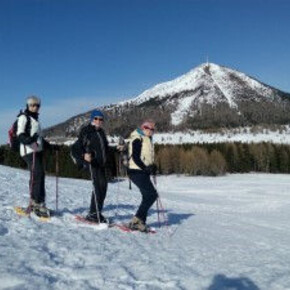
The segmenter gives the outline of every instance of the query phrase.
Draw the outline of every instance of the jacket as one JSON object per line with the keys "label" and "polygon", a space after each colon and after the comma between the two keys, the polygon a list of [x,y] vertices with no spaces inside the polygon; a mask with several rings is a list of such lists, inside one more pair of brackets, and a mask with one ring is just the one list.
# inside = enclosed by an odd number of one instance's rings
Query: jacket
{"label": "jacket", "polygon": [[151,138],[144,135],[142,129],[138,129],[134,131],[130,134],[129,141],[129,146],[128,150],[129,158],[129,165],[128,167],[131,171],[132,169],[137,170],[145,170],[146,167],[152,165],[154,162],[154,146]]}
{"label": "jacket", "polygon": [[[43,151],[44,143],[44,139],[43,141],[41,126],[36,114],[29,114],[29,111],[28,113],[20,115],[18,118],[17,125],[17,135],[19,139],[20,143],[20,154],[22,157],[27,155],[33,153],[34,149],[34,145],[37,153]],[[25,130],[26,128],[27,118],[30,118],[30,130]],[[37,134],[37,138],[33,138],[33,137]]]}
{"label": "jacket", "polygon": [[87,167],[88,163],[84,159],[84,153],[88,153],[92,154],[92,161],[91,163],[93,167],[104,167],[107,161],[108,147],[108,142],[104,130],[100,128],[97,129],[94,125],[89,124],[81,129],[80,133],[76,142],[72,145],[71,150],[71,155],[73,159],[79,168]]}

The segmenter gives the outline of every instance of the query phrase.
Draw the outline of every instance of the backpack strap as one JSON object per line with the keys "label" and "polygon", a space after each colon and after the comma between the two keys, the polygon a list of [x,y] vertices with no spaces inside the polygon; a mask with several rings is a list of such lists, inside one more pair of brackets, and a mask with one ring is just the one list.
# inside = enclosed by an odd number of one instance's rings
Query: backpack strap
{"label": "backpack strap", "polygon": [[27,118],[27,121],[25,129],[25,133],[30,134],[31,128],[31,117],[29,115],[25,114]]}
{"label": "backpack strap", "polygon": [[17,118],[18,118],[23,115],[25,115],[27,120],[25,127],[25,133],[28,134],[29,134],[29,132],[31,129],[31,117],[26,113],[21,110],[20,111],[18,115],[17,114]]}

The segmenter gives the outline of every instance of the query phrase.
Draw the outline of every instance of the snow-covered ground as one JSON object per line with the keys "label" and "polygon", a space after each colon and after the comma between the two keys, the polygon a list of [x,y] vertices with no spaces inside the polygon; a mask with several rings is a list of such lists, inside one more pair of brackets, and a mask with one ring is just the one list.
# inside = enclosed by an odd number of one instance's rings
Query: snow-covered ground
{"label": "snow-covered ground", "polygon": [[178,132],[174,133],[157,133],[154,137],[154,142],[158,144],[179,144],[188,143],[192,144],[213,143],[225,143],[230,142],[253,143],[268,142],[278,144],[290,144],[290,126],[285,126],[285,130],[281,132],[277,131],[272,131],[264,129],[256,133],[250,131],[252,130],[248,127],[236,129],[224,129],[222,134],[220,133],[206,133],[200,130],[194,131],[187,133]]}
{"label": "snow-covered ground", "polygon": [[[152,209],[148,220],[149,224],[157,227],[158,231],[157,235],[148,235],[140,233],[125,233],[115,229],[97,231],[91,227],[81,227],[73,222],[73,214],[84,214],[88,207],[91,186],[89,181],[69,179],[60,179],[60,216],[53,218],[50,223],[42,223],[32,219],[16,217],[12,209],[14,205],[23,205],[27,203],[28,179],[29,172],[0,166],[0,289],[7,289],[191,289],[234,289],[238,290],[269,289],[290,289],[290,175],[249,174],[228,176],[216,178],[203,177],[167,176],[158,178],[158,187],[169,218],[169,226],[158,229],[156,210]],[[135,187],[129,192],[127,180],[110,184],[104,214],[119,221],[128,221],[136,209],[140,196]],[[47,177],[48,206],[54,207],[55,178]]]}
{"label": "snow-covered ground", "polygon": [[[230,143],[234,142],[249,143],[254,143],[267,142],[277,144],[290,144],[290,125],[285,125],[284,130],[278,131],[280,130],[273,131],[266,129],[261,129],[257,132],[253,132],[252,127],[242,127],[234,129],[223,129],[221,133],[209,133],[201,130],[189,131],[187,133],[183,132],[179,132],[159,133],[154,134],[154,143],[159,144],[170,144],[174,145],[181,144],[191,144],[214,143]],[[65,140],[59,140],[58,142],[68,146],[72,145],[76,140],[76,138],[72,138]],[[115,144],[119,142],[119,136],[109,136],[108,139],[111,144]]]}

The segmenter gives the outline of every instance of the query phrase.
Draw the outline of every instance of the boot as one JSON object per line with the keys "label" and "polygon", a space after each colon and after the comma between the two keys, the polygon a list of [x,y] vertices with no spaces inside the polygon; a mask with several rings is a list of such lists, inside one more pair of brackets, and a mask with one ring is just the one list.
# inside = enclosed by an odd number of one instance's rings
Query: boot
{"label": "boot", "polygon": [[39,203],[33,202],[32,205],[32,209],[35,214],[40,217],[50,217],[50,213],[49,209],[45,206],[45,203]]}
{"label": "boot", "polygon": [[129,223],[128,226],[131,230],[136,230],[142,232],[149,232],[150,228],[140,219],[137,217],[135,215]]}
{"label": "boot", "polygon": [[101,214],[99,214],[100,218],[100,221],[99,221],[97,213],[90,213],[86,216],[86,220],[91,221],[89,222],[102,223],[109,223],[109,220],[106,218]]}

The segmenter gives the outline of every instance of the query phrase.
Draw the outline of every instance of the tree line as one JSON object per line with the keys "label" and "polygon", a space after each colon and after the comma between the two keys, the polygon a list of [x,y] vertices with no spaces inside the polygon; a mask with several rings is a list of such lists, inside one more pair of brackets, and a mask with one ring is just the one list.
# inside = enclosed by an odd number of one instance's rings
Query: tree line
{"label": "tree line", "polygon": [[[253,143],[249,144],[236,142],[237,143],[218,143],[208,144],[206,143],[197,145],[193,144],[171,145],[155,145],[156,159],[159,174],[177,174],[196,175],[217,176],[229,173],[265,172],[270,173],[290,173],[290,145],[275,144],[269,143]],[[61,177],[82,178],[88,179],[90,174],[85,170],[79,170],[73,162],[70,156],[70,148],[67,146],[62,146],[58,154],[59,168],[59,174]],[[8,146],[4,145],[0,147],[0,164],[20,168],[26,168],[26,164],[17,153],[11,151]],[[125,171],[120,161],[119,153],[111,149],[107,169],[107,174],[110,179],[117,175],[122,175]],[[56,153],[47,151],[45,155],[45,169],[48,174],[55,174],[56,168]]]}

